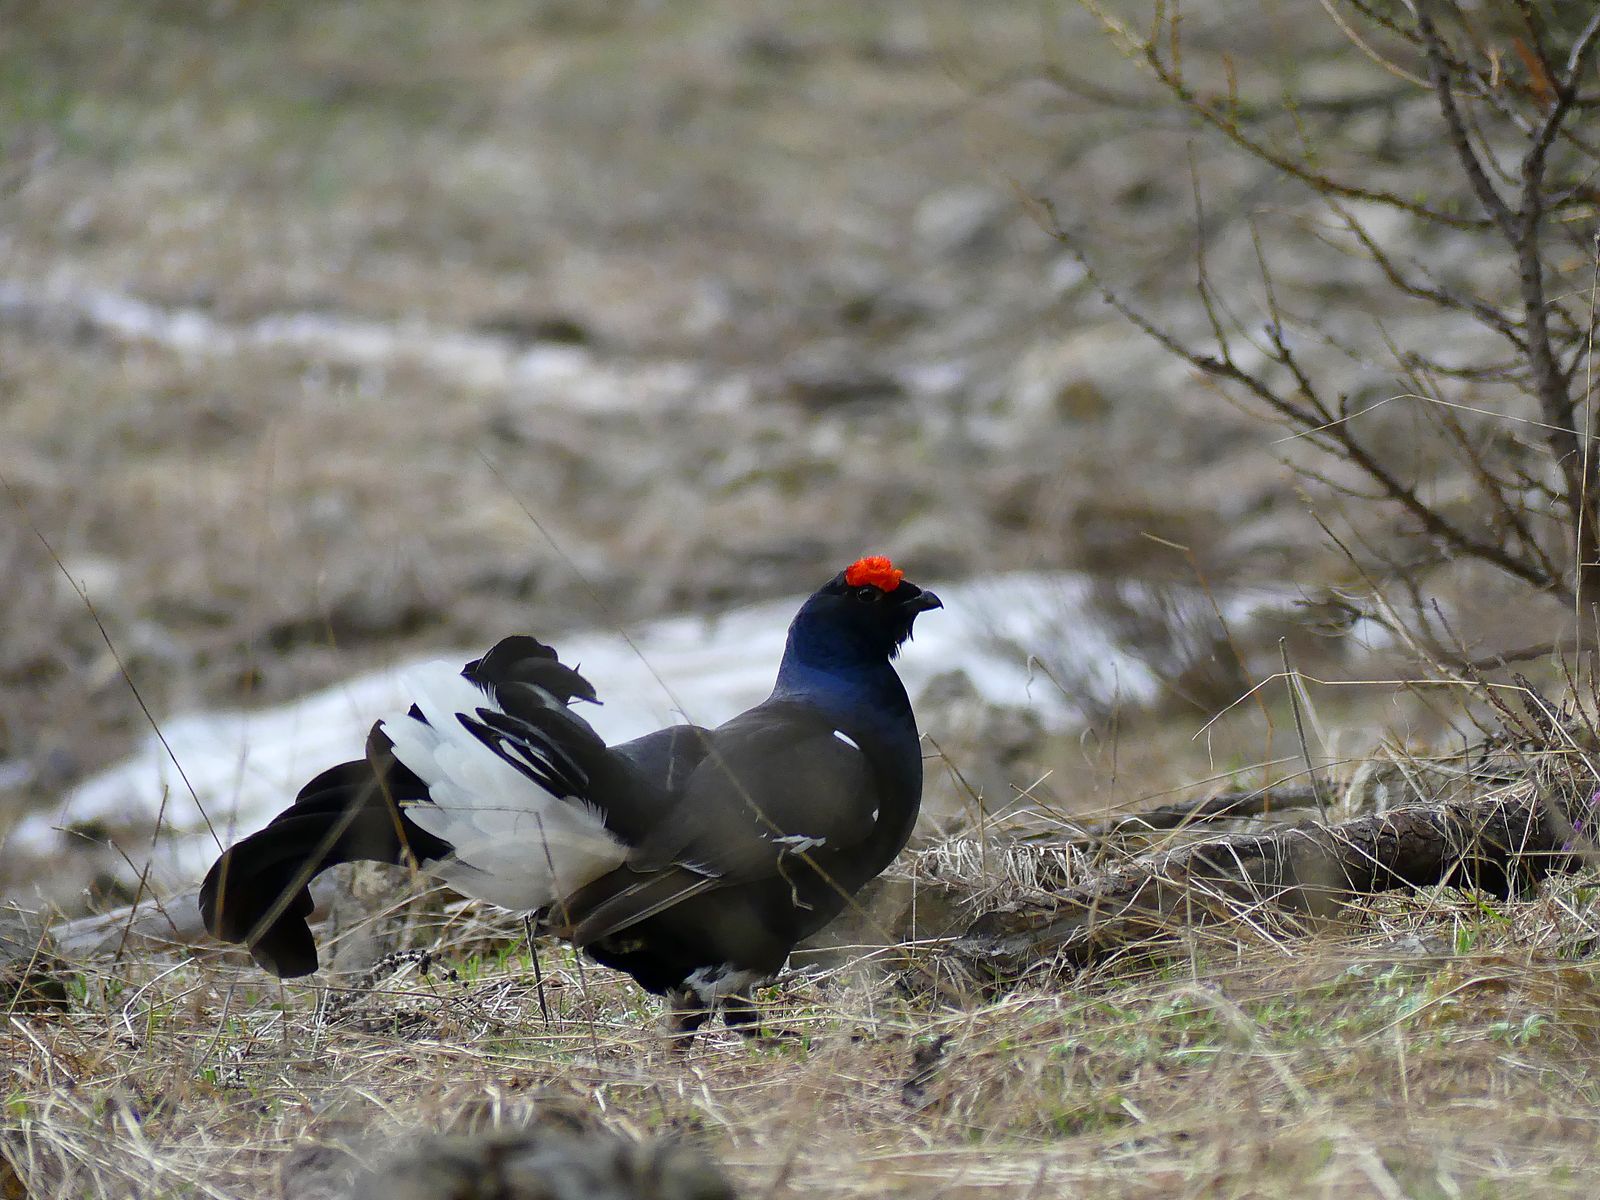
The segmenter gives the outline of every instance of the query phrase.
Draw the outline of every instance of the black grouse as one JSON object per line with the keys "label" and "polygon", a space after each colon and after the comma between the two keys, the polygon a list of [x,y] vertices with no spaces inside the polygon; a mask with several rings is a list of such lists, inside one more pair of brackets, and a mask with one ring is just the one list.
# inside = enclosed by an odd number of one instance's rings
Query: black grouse
{"label": "black grouse", "polygon": [[797,942],[825,926],[905,846],[918,814],[923,781],[919,736],[907,694],[891,663],[919,614],[942,604],[881,556],[858,560],[808,598],[792,621],[773,692],[765,701],[713,730],[680,724],[610,748],[571,707],[576,700],[597,701],[590,683],[532,636],[510,636],[461,670],[440,661],[417,669],[405,680],[414,702],[407,713],[379,719],[369,735],[364,759],[335,766],[308,782],[289,809],[221,855],[204,880],[199,903],[208,930],[223,940],[245,944],[261,967],[285,978],[314,972],[319,957],[306,919],[314,907],[307,883],[329,865],[360,860],[413,864],[466,895],[535,915],[540,926],[669,999],[675,1031],[688,1036],[722,1003],[728,1023],[749,1034],[758,1029],[750,988],[778,971]]}

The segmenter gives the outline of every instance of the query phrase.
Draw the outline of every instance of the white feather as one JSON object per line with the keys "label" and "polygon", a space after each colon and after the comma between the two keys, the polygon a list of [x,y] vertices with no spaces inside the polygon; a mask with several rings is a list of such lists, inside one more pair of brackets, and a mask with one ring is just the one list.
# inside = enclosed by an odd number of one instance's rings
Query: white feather
{"label": "white feather", "polygon": [[685,985],[703,1004],[712,1004],[727,996],[746,993],[751,985],[762,980],[764,976],[757,972],[735,968],[730,964],[722,964],[715,967],[699,967],[685,979]]}
{"label": "white feather", "polygon": [[402,677],[407,692],[428,721],[426,725],[404,714],[387,717],[381,722],[399,760],[422,779],[434,804],[410,805],[405,812],[413,823],[454,846],[454,855],[427,868],[462,893],[514,910],[544,908],[623,863],[627,848],[606,829],[597,811],[580,797],[561,797],[528,778],[463,727],[456,714],[474,715],[478,709],[501,711],[489,695],[459,675],[459,668],[442,660],[416,666]]}
{"label": "white feather", "polygon": [[826,845],[826,839],[800,834],[794,834],[769,839],[776,845],[784,847],[787,852],[799,853]]}

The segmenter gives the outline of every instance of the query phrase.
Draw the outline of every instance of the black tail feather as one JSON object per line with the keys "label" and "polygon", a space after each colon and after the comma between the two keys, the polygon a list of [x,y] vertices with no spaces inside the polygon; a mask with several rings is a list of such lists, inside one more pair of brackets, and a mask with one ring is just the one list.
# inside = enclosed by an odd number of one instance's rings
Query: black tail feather
{"label": "black tail feather", "polygon": [[343,763],[318,775],[301,790],[294,804],[263,829],[229,848],[210,869],[200,889],[199,906],[208,931],[221,940],[245,944],[258,964],[279,977],[299,977],[317,970],[318,956],[307,920],[314,907],[308,885],[320,872],[338,863],[360,861],[399,863],[437,859],[449,854],[450,846],[407,821],[395,801],[427,796],[423,783],[393,757],[387,738],[376,727],[369,739],[368,760]]}
{"label": "black tail feather", "polygon": [[530,687],[546,691],[563,705],[570,705],[575,699],[599,704],[594,687],[575,669],[561,663],[554,649],[530,636],[517,635],[503,639],[481,658],[466,665],[461,673],[472,682],[500,693],[502,689],[519,690]]}

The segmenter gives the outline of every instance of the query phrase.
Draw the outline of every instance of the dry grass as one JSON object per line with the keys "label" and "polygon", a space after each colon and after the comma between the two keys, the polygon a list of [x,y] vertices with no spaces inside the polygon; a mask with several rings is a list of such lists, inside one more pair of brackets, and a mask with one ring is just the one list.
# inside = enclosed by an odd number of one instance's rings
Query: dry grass
{"label": "dry grass", "polygon": [[564,956],[544,967],[555,1020],[542,1025],[523,950],[509,926],[458,908],[425,937],[438,943],[429,963],[404,955],[362,980],[285,987],[220,956],[148,956],[72,964],[65,1010],[10,1012],[1,1038],[9,1068],[1,1145],[26,1195],[227,1197],[272,1195],[274,1175],[306,1141],[523,1125],[544,1109],[581,1110],[628,1134],[674,1131],[704,1144],[728,1166],[746,1194],[1029,1196],[1093,1191],[1107,1196],[1402,1196],[1593,1195],[1600,1173],[1592,1152],[1600,1103],[1600,974],[1593,961],[1595,880],[1569,876],[1524,902],[1488,903],[1452,892],[1380,899],[1319,937],[1191,937],[1190,953],[1168,962],[1124,959],[1046,987],[961,1003],[935,999],[918,968],[855,960],[790,976],[766,994],[770,1022],[800,1037],[762,1050],[718,1029],[680,1057],[653,1030],[653,1008],[626,979]]}

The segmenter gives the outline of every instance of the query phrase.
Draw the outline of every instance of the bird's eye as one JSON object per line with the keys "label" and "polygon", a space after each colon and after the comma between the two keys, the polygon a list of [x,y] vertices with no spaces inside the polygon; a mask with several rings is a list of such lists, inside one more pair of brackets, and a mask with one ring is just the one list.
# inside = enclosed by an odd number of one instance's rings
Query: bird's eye
{"label": "bird's eye", "polygon": [[881,598],[883,594],[882,590],[873,585],[864,585],[855,589],[856,598],[864,602],[875,602]]}

